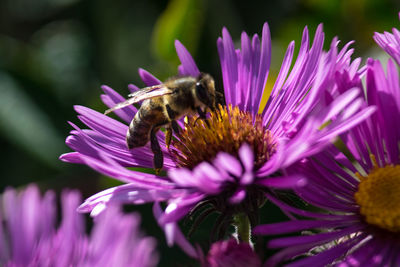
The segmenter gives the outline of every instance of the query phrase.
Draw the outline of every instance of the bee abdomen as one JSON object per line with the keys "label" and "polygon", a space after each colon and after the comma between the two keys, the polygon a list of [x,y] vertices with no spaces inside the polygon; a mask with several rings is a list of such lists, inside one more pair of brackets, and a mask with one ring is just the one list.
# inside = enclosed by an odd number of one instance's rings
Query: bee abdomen
{"label": "bee abdomen", "polygon": [[128,148],[131,149],[137,147],[141,147],[145,145],[149,142],[149,134],[152,127],[153,126],[141,118],[141,109],[139,109],[139,110],[136,114],[131,122],[127,133],[126,140]]}

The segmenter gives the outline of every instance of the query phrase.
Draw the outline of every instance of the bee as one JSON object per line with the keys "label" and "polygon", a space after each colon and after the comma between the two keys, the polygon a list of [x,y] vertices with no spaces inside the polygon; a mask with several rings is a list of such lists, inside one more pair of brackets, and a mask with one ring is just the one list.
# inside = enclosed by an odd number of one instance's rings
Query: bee
{"label": "bee", "polygon": [[139,109],[132,120],[129,126],[126,137],[126,141],[128,149],[145,146],[150,141],[151,145],[151,149],[154,154],[153,163],[157,175],[163,167],[163,156],[156,134],[162,127],[166,126],[166,144],[169,148],[173,131],[179,134],[180,128],[176,121],[184,116],[197,113],[201,119],[205,119],[207,107],[214,112],[216,105],[216,92],[213,77],[206,73],[200,73],[199,77],[190,76],[176,77],[170,78],[162,84],[143,88],[129,95],[128,99],[105,111],[106,114],[118,109],[143,101]]}

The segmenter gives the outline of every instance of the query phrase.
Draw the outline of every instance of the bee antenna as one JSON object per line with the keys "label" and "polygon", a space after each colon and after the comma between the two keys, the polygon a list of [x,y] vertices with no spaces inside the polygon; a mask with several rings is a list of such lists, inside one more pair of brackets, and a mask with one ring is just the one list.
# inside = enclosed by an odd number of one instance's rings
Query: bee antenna
{"label": "bee antenna", "polygon": [[225,100],[224,102],[225,98],[224,100],[224,94],[218,91],[215,91],[217,99],[217,102],[223,104],[224,104]]}

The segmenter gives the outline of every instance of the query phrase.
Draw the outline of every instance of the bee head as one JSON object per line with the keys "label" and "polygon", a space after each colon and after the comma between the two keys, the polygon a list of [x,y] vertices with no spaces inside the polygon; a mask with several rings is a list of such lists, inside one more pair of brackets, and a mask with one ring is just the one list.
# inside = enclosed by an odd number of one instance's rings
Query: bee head
{"label": "bee head", "polygon": [[196,83],[196,87],[195,89],[197,98],[208,107],[212,110],[215,110],[216,103],[215,96],[216,91],[215,90],[215,85],[214,80],[211,75],[205,73],[201,73],[198,78],[198,82]]}

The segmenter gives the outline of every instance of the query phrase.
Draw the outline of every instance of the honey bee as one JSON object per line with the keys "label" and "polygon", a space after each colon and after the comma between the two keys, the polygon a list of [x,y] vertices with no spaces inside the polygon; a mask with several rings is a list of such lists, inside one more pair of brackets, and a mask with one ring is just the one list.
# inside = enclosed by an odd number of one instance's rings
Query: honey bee
{"label": "honey bee", "polygon": [[205,119],[207,107],[214,112],[216,105],[216,92],[214,84],[214,80],[211,75],[202,72],[198,77],[188,76],[171,78],[161,84],[143,88],[129,95],[128,99],[105,111],[106,114],[138,102],[143,101],[139,109],[132,120],[127,131],[126,140],[128,149],[145,146],[150,140],[151,144],[151,149],[154,154],[153,163],[157,175],[163,167],[163,156],[156,134],[162,126],[166,126],[166,144],[169,148],[173,131],[179,133],[179,126],[176,121],[184,116],[198,113],[199,118]]}

